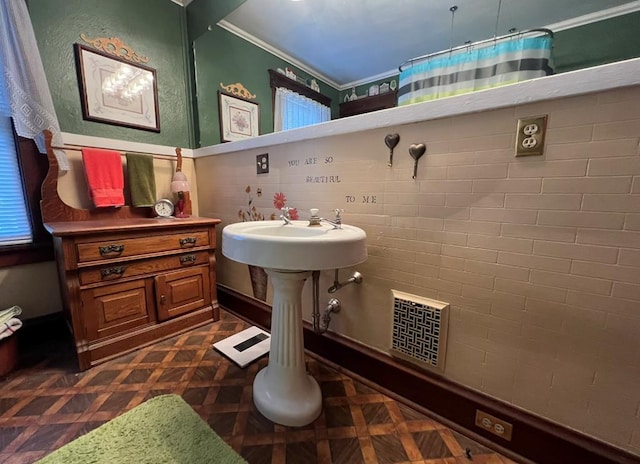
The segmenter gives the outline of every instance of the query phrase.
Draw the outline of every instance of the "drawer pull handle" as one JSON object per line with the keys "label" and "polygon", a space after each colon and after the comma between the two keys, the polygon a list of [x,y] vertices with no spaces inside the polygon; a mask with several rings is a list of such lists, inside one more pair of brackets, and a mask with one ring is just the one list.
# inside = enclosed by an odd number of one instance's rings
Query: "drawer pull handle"
{"label": "drawer pull handle", "polygon": [[188,247],[192,247],[196,245],[196,241],[197,241],[196,237],[185,237],[187,238],[183,238],[179,239],[180,246],[183,248]]}
{"label": "drawer pull handle", "polygon": [[105,256],[113,253],[120,254],[124,251],[125,246],[123,245],[117,244],[111,244],[113,245],[101,246],[99,247],[99,251],[101,256]]}
{"label": "drawer pull handle", "polygon": [[119,277],[123,275],[125,271],[125,267],[123,266],[117,266],[119,267],[114,267],[103,269],[101,269],[101,275],[103,279],[113,275],[115,275]]}
{"label": "drawer pull handle", "polygon": [[180,257],[179,260],[182,265],[189,264],[190,264],[196,261],[196,255],[194,254],[189,254]]}

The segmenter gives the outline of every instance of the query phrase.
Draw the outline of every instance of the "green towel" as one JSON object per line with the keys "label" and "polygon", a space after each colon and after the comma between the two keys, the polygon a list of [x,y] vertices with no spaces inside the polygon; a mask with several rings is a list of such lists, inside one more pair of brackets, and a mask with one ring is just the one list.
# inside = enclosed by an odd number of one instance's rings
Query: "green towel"
{"label": "green towel", "polygon": [[152,206],[155,202],[156,198],[156,189],[153,163],[153,159],[151,155],[147,155],[130,153],[126,153],[129,189],[133,206],[140,207]]}

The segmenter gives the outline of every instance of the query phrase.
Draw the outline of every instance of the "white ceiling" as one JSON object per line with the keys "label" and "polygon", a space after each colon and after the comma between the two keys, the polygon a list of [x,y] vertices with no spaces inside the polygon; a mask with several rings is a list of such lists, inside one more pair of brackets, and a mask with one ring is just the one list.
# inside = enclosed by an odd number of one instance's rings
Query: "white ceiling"
{"label": "white ceiling", "polygon": [[[594,20],[640,10],[640,1],[618,0],[451,0],[447,2],[440,0],[248,0],[222,20],[219,25],[266,49],[341,89],[394,74],[401,63],[413,57],[443,50],[472,41],[493,38],[496,31],[498,36],[506,34],[511,27],[520,30],[552,26],[555,31]],[[452,16],[449,8],[453,5],[458,5],[451,30]]]}

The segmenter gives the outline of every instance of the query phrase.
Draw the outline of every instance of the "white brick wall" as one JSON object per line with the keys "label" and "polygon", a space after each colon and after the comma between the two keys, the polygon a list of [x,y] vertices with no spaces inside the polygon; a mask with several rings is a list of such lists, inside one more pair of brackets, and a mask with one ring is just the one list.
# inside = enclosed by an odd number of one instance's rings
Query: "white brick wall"
{"label": "white brick wall", "polygon": [[[236,222],[236,211],[246,203],[245,186],[262,187],[264,194],[255,204],[265,213],[274,211],[271,202],[274,192],[283,192],[302,215],[307,208],[319,207],[326,216],[333,207],[345,208],[344,221],[362,227],[368,233],[369,260],[357,268],[364,276],[364,284],[341,290],[342,312],[333,320],[331,329],[383,352],[389,348],[391,321],[390,288],[450,302],[451,314],[445,376],[525,409],[640,454],[640,86],[407,125],[270,147],[271,174],[255,176],[254,157],[265,149],[197,159],[200,210],[223,219],[223,223]],[[513,157],[517,117],[549,114],[545,155],[539,157]],[[336,163],[312,167],[314,175],[340,175],[341,184],[305,184],[305,168],[290,169],[287,162],[309,154],[320,157],[332,155]],[[246,268],[219,256],[219,282],[250,294]],[[410,143],[427,144],[415,181],[411,179],[413,161],[406,152]],[[396,132],[401,136],[392,168],[387,167],[388,152],[383,142],[385,134]],[[332,271],[321,276],[321,289],[333,281]],[[377,195],[377,204],[362,203],[362,195]],[[309,318],[311,294],[306,290],[305,317]],[[346,195],[355,195],[356,202],[346,202]]]}

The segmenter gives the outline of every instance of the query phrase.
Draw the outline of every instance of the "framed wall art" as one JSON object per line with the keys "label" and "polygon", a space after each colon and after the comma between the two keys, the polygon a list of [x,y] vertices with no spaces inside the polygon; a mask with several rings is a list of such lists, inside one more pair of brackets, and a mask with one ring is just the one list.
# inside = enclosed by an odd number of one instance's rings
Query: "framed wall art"
{"label": "framed wall art", "polygon": [[156,70],[148,66],[128,61],[76,43],[75,46],[76,62],[82,105],[83,119],[88,120],[157,132],[160,132]]}
{"label": "framed wall art", "polygon": [[259,135],[259,104],[242,98],[218,91],[219,103],[219,113],[221,137],[221,142],[227,142],[247,139]]}

